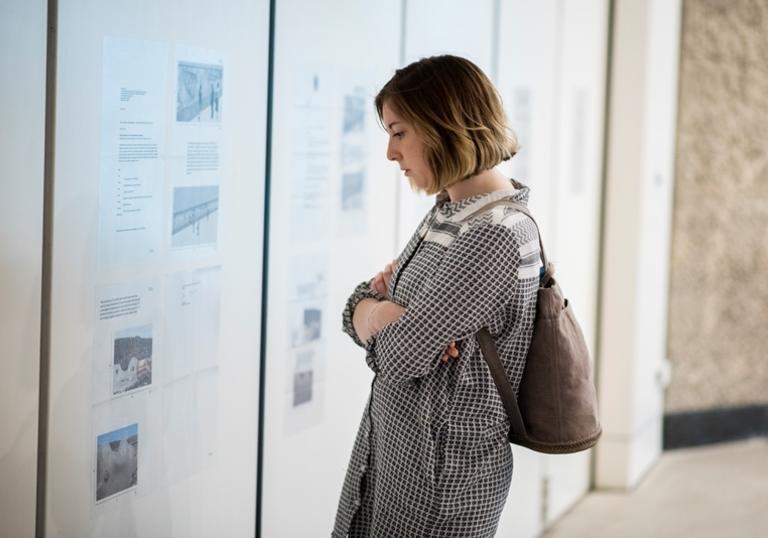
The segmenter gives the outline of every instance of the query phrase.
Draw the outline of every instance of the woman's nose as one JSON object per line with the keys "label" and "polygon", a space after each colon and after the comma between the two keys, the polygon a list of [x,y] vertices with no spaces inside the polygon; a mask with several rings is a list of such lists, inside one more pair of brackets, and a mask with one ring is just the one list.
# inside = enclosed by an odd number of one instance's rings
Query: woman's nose
{"label": "woman's nose", "polygon": [[387,146],[387,151],[386,156],[388,160],[394,161],[398,160],[399,157],[399,153],[393,148],[393,145],[391,141],[390,141]]}

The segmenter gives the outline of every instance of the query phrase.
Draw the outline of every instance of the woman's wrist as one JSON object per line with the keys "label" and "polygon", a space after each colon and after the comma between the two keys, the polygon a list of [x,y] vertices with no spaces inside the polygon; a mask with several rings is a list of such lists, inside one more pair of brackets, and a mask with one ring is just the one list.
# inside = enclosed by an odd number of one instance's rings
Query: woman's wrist
{"label": "woman's wrist", "polygon": [[377,310],[381,308],[385,301],[380,301],[375,304],[369,309],[366,320],[366,326],[369,337],[378,333],[380,329],[376,315]]}
{"label": "woman's wrist", "polygon": [[369,324],[371,321],[371,312],[380,304],[376,299],[363,299],[357,304],[353,313],[353,325],[359,340],[364,343],[368,340],[373,333],[369,329]]}

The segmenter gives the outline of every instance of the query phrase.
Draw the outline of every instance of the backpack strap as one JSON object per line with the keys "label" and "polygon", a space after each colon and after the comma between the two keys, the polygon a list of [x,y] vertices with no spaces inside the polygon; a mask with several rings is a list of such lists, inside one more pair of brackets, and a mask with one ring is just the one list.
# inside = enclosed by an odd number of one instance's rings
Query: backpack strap
{"label": "backpack strap", "polygon": [[546,287],[554,274],[554,266],[549,263],[544,247],[539,226],[526,206],[513,201],[507,198],[495,201],[485,205],[477,210],[473,212],[460,221],[465,222],[479,214],[498,206],[503,206],[510,207],[525,214],[533,222],[536,227],[539,240],[540,254],[545,272],[540,276],[540,285]]}
{"label": "backpack strap", "polygon": [[[510,422],[511,433],[516,436],[526,438],[527,434],[519,406],[511,384],[499,357],[495,343],[487,328],[482,328],[475,335],[499,394]],[[463,219],[464,222],[481,213],[498,206],[510,207],[525,214],[536,226],[539,240],[540,254],[545,271],[540,277],[539,286],[546,287],[550,282],[554,274],[554,267],[550,264],[546,255],[538,224],[531,214],[527,207],[508,199],[502,199],[487,204]]]}
{"label": "backpack strap", "polygon": [[511,430],[515,435],[525,437],[527,434],[518,403],[510,382],[500,361],[496,347],[492,337],[486,328],[482,328],[477,332],[476,337],[500,396],[510,422]]}

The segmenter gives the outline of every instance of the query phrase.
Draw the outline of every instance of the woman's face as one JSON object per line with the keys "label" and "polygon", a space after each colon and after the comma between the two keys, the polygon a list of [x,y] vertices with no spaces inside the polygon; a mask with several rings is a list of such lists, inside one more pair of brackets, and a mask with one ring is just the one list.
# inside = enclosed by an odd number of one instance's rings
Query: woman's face
{"label": "woman's face", "polygon": [[389,136],[387,151],[387,159],[397,162],[413,187],[421,191],[427,191],[434,183],[433,174],[424,156],[425,146],[421,134],[415,129],[413,125],[403,120],[388,103],[384,102],[382,109],[382,119]]}

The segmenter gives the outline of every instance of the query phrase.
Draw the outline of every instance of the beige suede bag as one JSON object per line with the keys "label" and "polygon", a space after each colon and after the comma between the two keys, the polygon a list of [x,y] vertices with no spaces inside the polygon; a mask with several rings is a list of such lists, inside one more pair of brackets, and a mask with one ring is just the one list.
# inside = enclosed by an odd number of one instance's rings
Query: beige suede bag
{"label": "beige suede bag", "polygon": [[[516,399],[499,357],[492,337],[486,329],[481,329],[476,336],[510,420],[509,442],[537,451],[551,454],[579,452],[594,446],[602,432],[598,417],[596,394],[587,346],[580,326],[554,278],[554,266],[548,262],[539,233],[541,257],[545,271],[540,280],[532,341],[526,357],[526,363]],[[490,205],[505,205],[523,212],[538,226],[526,207],[509,200],[501,200]]]}

